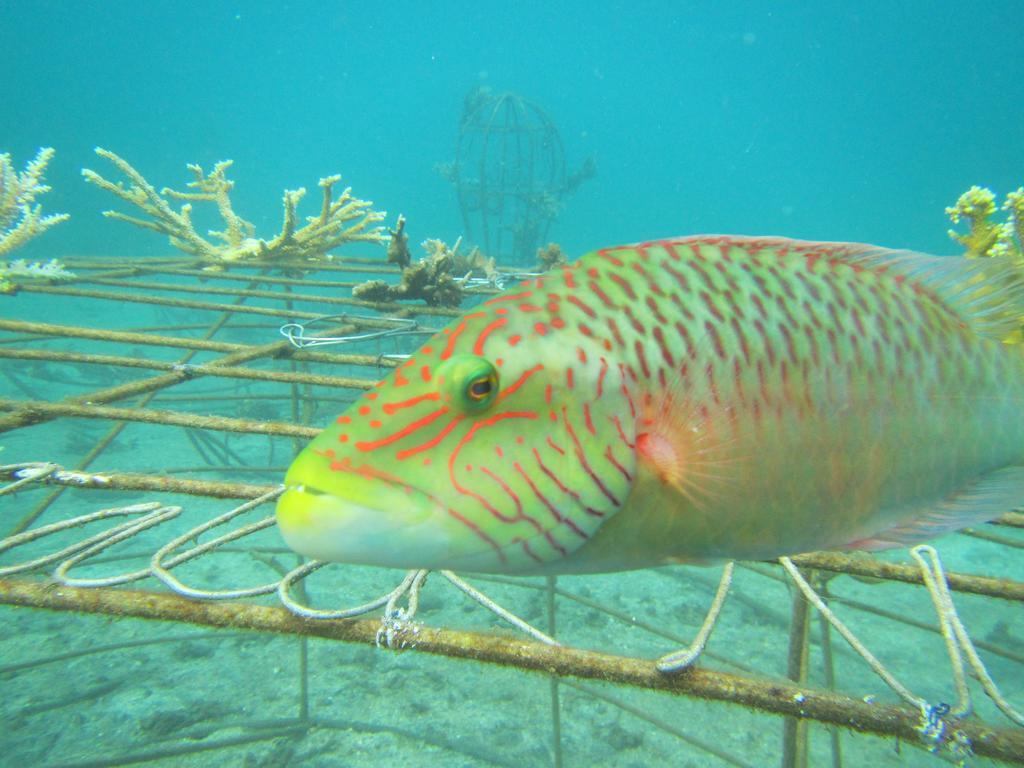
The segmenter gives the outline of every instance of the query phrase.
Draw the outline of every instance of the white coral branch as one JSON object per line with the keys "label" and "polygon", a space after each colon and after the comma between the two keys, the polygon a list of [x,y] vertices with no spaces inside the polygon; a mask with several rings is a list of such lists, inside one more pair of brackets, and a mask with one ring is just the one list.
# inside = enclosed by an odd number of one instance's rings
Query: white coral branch
{"label": "white coral branch", "polygon": [[[305,188],[286,191],[283,198],[284,218],[280,234],[268,240],[255,237],[255,226],[236,214],[229,198],[234,185],[225,175],[232,161],[219,161],[208,175],[195,163],[188,166],[195,179],[187,185],[194,191],[181,192],[165,187],[159,193],[126,161],[109,151],[97,148],[96,153],[111,161],[132,183],[128,189],[121,183],[114,184],[88,168],[82,171],[86,180],[142,210],[150,218],[138,218],[115,211],[105,211],[104,215],[165,234],[175,247],[218,265],[235,262],[258,262],[301,260],[315,261],[332,249],[346,242],[367,241],[383,243],[387,238],[382,226],[374,226],[385,214],[371,210],[372,203],[353,198],[347,188],[337,201],[332,200],[332,188],[340,179],[339,175],[320,180],[323,196],[320,216],[307,218],[307,223],[300,227],[297,208],[305,193]],[[219,243],[211,242],[196,233],[191,220],[191,205],[196,202],[214,202],[226,227],[222,230],[209,232]],[[167,199],[186,201],[179,212],[174,212]]]}
{"label": "white coral branch", "polygon": [[27,164],[25,170],[19,173],[14,170],[10,154],[0,153],[0,257],[14,250],[53,226],[69,218],[69,214],[58,214],[42,215],[42,206],[34,203],[36,197],[50,191],[50,187],[43,182],[44,170],[56,152],[53,148],[41,148],[34,159]]}

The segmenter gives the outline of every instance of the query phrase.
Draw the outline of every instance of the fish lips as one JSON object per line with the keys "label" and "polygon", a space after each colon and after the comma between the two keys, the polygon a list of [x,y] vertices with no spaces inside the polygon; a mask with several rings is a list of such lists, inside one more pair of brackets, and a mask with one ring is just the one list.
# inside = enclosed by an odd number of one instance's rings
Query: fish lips
{"label": "fish lips", "polygon": [[446,560],[452,549],[452,538],[437,521],[435,505],[406,498],[396,503],[394,508],[370,506],[302,483],[290,483],[277,502],[276,515],[279,529],[288,546],[302,555],[324,561],[402,568],[427,568]]}

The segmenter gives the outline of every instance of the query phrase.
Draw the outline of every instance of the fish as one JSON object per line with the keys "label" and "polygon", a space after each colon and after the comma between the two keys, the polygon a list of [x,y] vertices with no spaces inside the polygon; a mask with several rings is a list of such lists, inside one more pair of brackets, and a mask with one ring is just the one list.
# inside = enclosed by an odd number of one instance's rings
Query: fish
{"label": "fish", "polygon": [[1024,351],[1003,341],[1024,315],[1019,268],[1004,260],[941,257],[862,244],[718,235],[682,237],[600,249],[485,300],[437,333],[311,441],[288,468],[275,513],[282,537],[296,552],[319,560],[378,566],[528,575],[614,572],[669,564],[769,559],[816,550],[871,550],[905,546],[996,517],[1024,499]]}

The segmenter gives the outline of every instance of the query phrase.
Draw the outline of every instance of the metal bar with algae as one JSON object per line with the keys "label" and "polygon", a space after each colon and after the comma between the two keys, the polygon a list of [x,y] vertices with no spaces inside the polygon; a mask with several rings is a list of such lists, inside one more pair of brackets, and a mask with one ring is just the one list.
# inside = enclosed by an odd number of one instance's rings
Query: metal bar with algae
{"label": "metal bar with algae", "polygon": [[[126,301],[138,303],[189,309],[228,312],[232,311],[293,319],[298,318],[314,319],[324,314],[310,312],[250,306],[237,307],[233,305],[211,302],[184,300],[141,294],[121,293],[59,287],[50,285],[19,285],[19,291],[53,295],[107,300],[122,303]],[[336,303],[360,308],[386,312],[407,312],[412,311],[416,314],[455,318],[460,315],[461,311],[423,305],[413,307],[395,302],[375,302],[358,299],[347,299]]]}
{"label": "metal bar with algae", "polygon": [[[319,433],[319,429],[294,425],[283,422],[268,422],[216,416],[207,416],[157,409],[129,408],[73,403],[54,403],[43,401],[16,401],[0,398],[0,410],[11,410],[10,418],[17,421],[17,426],[21,427],[62,417],[126,421],[217,430],[221,431],[311,438]],[[0,431],[11,429],[4,417],[0,417]]]}
{"label": "metal bar with algae", "polygon": [[8,359],[92,364],[162,371],[176,371],[183,370],[193,377],[209,376],[289,383],[302,383],[341,388],[368,389],[373,386],[375,380],[281,371],[270,371],[232,366],[216,366],[190,363],[187,367],[179,363],[124,356],[106,355],[38,350],[22,350],[0,349],[0,359]]}
{"label": "metal bar with algae", "polygon": [[[562,646],[556,647],[522,639],[465,631],[421,626],[410,641],[417,652],[471,660],[549,674],[601,681],[698,698],[732,703],[774,714],[820,721],[862,732],[897,737],[916,744],[920,739],[921,713],[909,707],[877,704],[813,688],[697,668],[670,675],[659,672],[654,662]],[[15,578],[0,579],[0,603],[25,607],[169,621],[375,645],[381,621],[372,619],[310,620],[295,615],[283,608],[224,601],[210,602],[191,600],[175,595],[124,589],[63,587],[50,582]],[[1024,729],[992,727],[984,723],[964,719],[954,725],[971,743],[974,754],[1024,765]]]}
{"label": "metal bar with algae", "polygon": [[[195,338],[166,336],[150,333],[108,330],[88,327],[0,319],[0,330],[37,334],[41,337],[68,338],[80,338],[137,345],[160,346],[211,352],[240,352],[251,349],[252,345]],[[295,360],[333,364],[347,364],[385,368],[397,365],[397,361],[377,355],[365,355],[317,352],[306,350],[288,351],[289,356]],[[363,328],[393,328],[394,322],[361,317],[348,324],[335,328],[335,332],[348,332]]]}
{"label": "metal bar with algae", "polygon": [[[180,361],[171,371],[157,376],[75,396],[58,403],[39,402],[36,408],[16,401],[8,401],[7,406],[12,412],[0,417],[0,432],[6,431],[68,415],[59,409],[78,404],[89,404],[108,403],[159,390],[190,380],[197,375],[196,369],[190,363]],[[258,358],[272,358],[290,354],[295,349],[288,340],[282,340],[261,345],[251,346],[216,359],[203,365],[201,369],[227,369]],[[118,418],[112,415],[105,417],[94,416],[94,418]],[[89,418],[89,414],[83,413],[83,417]],[[337,329],[330,329],[326,332],[332,332]],[[361,381],[353,378],[352,382]]]}

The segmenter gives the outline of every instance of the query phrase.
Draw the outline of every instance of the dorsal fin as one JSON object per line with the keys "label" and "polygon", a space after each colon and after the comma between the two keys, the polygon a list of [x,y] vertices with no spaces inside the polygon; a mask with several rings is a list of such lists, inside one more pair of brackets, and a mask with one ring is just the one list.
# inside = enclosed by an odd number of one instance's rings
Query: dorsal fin
{"label": "dorsal fin", "polygon": [[852,242],[809,241],[773,236],[697,235],[663,241],[676,245],[704,244],[750,252],[774,251],[779,253],[800,254],[844,262],[877,272],[897,275],[930,291],[967,325],[980,335],[1002,341],[1012,332],[1019,329],[1024,315],[1024,266],[1004,257],[965,258],[936,256],[908,250],[895,250],[872,245]]}
{"label": "dorsal fin", "polygon": [[1010,258],[987,258],[941,257],[905,250],[896,250],[851,243],[848,250],[841,249],[833,253],[833,258],[878,272],[887,272],[918,283],[935,294],[944,304],[980,335],[1000,340],[1019,327],[1024,316],[1024,270]]}

